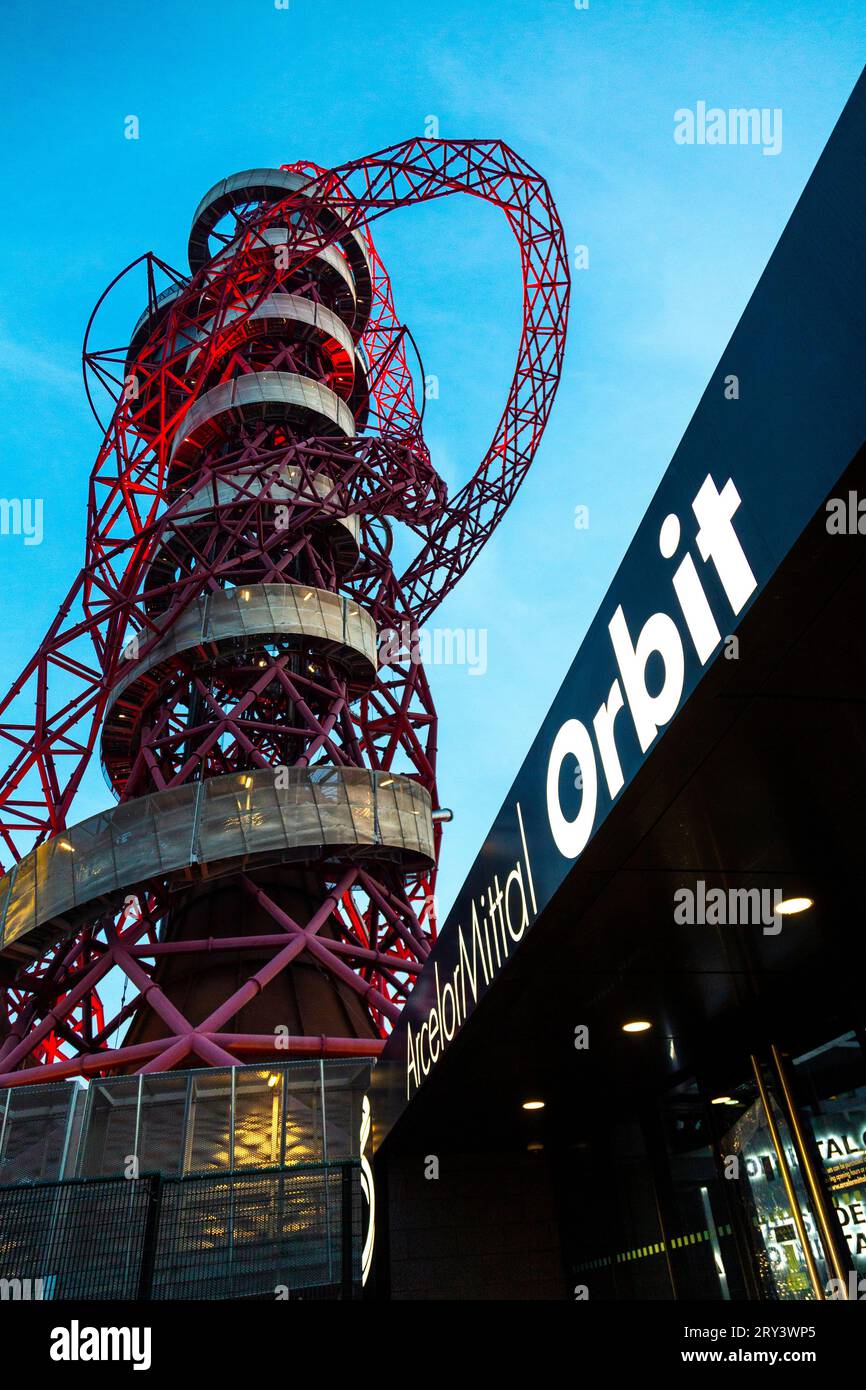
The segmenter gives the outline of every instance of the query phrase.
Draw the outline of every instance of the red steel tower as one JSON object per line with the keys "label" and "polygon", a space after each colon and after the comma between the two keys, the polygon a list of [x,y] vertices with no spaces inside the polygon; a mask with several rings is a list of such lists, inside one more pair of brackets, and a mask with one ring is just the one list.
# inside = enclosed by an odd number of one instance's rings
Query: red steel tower
{"label": "red steel tower", "polygon": [[[414,140],[330,172],[309,164],[239,173],[210,189],[192,218],[187,276],[148,253],[118,276],[97,305],[84,344],[85,381],[96,414],[95,384],[108,388],[114,407],[91,478],[85,563],[47,636],[0,705],[0,734],[11,756],[0,782],[0,826],[8,868],[0,883],[0,1084],[303,1056],[373,1055],[396,1018],[435,937],[433,890],[441,825],[436,786],[436,714],[415,642],[378,661],[381,634],[416,632],[472,561],[506,510],[531,462],[556,390],[564,343],[569,278],[562,230],[542,179],[501,143]],[[407,344],[368,225],[388,210],[456,192],[478,196],[503,210],[521,248],[523,327],[515,376],[494,440],[471,480],[450,500],[424,445]],[[147,305],[123,350],[93,348],[97,314],[123,277],[138,274],[146,285]],[[75,824],[72,800],[94,751],[118,804]],[[415,557],[401,568],[393,557],[396,528],[414,537]]]}

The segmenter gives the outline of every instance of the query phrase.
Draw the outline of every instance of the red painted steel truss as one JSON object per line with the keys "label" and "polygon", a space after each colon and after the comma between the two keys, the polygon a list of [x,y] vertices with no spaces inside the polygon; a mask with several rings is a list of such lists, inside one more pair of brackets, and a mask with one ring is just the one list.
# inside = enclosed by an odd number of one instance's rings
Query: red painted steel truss
{"label": "red painted steel truss", "polygon": [[[474,559],[504,514],[532,461],[555,396],[564,348],[569,282],[563,232],[546,183],[503,143],[417,139],[330,171],[305,163],[284,168],[298,184],[283,196],[236,198],[222,222],[209,229],[205,262],[187,278],[149,253],[122,272],[144,276],[149,309],[128,347],[102,352],[85,339],[85,383],[96,414],[96,386],[107,388],[114,406],[90,480],[85,561],[47,634],[0,704],[0,735],[10,756],[0,782],[0,829],[7,868],[68,827],[76,790],[100,741],[105,774],[121,802],[223,774],[272,767],[361,767],[407,774],[436,798],[436,717],[424,668],[403,651],[359,694],[336,658],[304,663],[275,644],[202,670],[200,653],[150,675],[154,652],[201,596],[254,585],[304,584],[352,598],[382,630],[421,627]],[[298,916],[256,873],[235,874],[234,885],[256,910],[257,928],[209,939],[172,928],[177,896],[154,872],[114,911],[103,911],[26,963],[0,960],[5,988],[0,1026],[0,1085],[194,1064],[223,1065],[275,1056],[274,1033],[243,1027],[244,1010],[297,960],[307,958],[362,1010],[370,1029],[323,1036],[305,1028],[276,1045],[298,1055],[366,1055],[382,1044],[435,938],[434,867],[407,873],[391,863],[319,859],[304,871],[309,910]],[[424,445],[407,349],[412,340],[398,318],[369,224],[392,210],[456,193],[469,194],[502,209],[520,248],[524,314],[517,365],[495,436],[473,477],[450,499]],[[311,417],[235,414],[231,427],[201,431],[202,401],[277,377],[312,381],[354,417],[354,433],[310,428]],[[173,960],[199,961],[215,953],[259,961],[200,1018],[190,1018],[166,981]],[[391,531],[396,523],[416,534],[417,555],[400,574],[391,563]],[[275,324],[291,298],[316,305],[309,330]],[[344,559],[338,527],[354,519],[357,552]],[[127,712],[115,699],[118,683],[142,676]],[[353,347],[335,317],[364,323]],[[353,288],[345,263],[356,259]]]}

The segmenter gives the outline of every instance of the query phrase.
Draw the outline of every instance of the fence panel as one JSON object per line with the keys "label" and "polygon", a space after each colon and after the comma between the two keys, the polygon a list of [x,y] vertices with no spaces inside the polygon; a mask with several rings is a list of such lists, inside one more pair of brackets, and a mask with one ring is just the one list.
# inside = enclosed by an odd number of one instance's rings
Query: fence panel
{"label": "fence panel", "polygon": [[154,1180],[148,1176],[132,1182],[122,1178],[81,1180],[0,1188],[0,1298],[30,1297],[85,1300],[137,1298],[139,1291],[144,1242]]}
{"label": "fence panel", "polygon": [[95,1178],[0,1188],[0,1298],[159,1300],[206,1299],[352,1298],[359,1295],[362,1198],[356,1161],[265,1170],[166,1177],[146,1174],[135,1180]]}

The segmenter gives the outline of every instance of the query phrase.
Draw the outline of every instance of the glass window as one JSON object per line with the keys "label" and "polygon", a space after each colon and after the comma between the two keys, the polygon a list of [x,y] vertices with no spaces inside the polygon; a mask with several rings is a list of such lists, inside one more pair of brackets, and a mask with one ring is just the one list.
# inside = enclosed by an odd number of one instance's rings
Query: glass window
{"label": "glass window", "polygon": [[852,1031],[794,1059],[793,1070],[801,1112],[808,1122],[815,1147],[854,1267],[860,1276],[866,1275],[866,1059],[857,1035]]}
{"label": "glass window", "polygon": [[[736,1190],[744,1202],[754,1249],[755,1265],[764,1298],[781,1300],[811,1300],[817,1297],[792,1207],[788,1197],[766,1112],[761,1099],[757,1097],[720,1142],[723,1160],[733,1155],[739,1157],[740,1169]],[[771,1099],[774,1119],[818,1279],[826,1287],[829,1276],[815,1220],[808,1199],[805,1184],[784,1118],[775,1101]]]}

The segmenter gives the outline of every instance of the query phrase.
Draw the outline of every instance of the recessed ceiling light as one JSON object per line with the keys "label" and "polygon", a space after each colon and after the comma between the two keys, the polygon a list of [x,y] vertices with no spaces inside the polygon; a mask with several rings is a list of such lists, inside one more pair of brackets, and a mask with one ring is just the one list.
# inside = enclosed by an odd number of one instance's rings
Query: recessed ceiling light
{"label": "recessed ceiling light", "polygon": [[807,910],[813,906],[813,900],[805,896],[801,896],[781,900],[775,907],[775,913],[783,915],[787,915],[796,914]]}
{"label": "recessed ceiling light", "polygon": [[651,1022],[644,1020],[632,1020],[622,1025],[622,1031],[629,1033],[641,1033],[650,1030],[652,1026]]}
{"label": "recessed ceiling light", "polygon": [[731,1096],[723,1095],[711,1099],[711,1104],[716,1105],[725,1105],[733,1103]]}
{"label": "recessed ceiling light", "polygon": [[534,1099],[525,1101],[522,1106],[523,1110],[532,1111],[539,1110],[544,1108],[545,1104],[543,1100]]}

